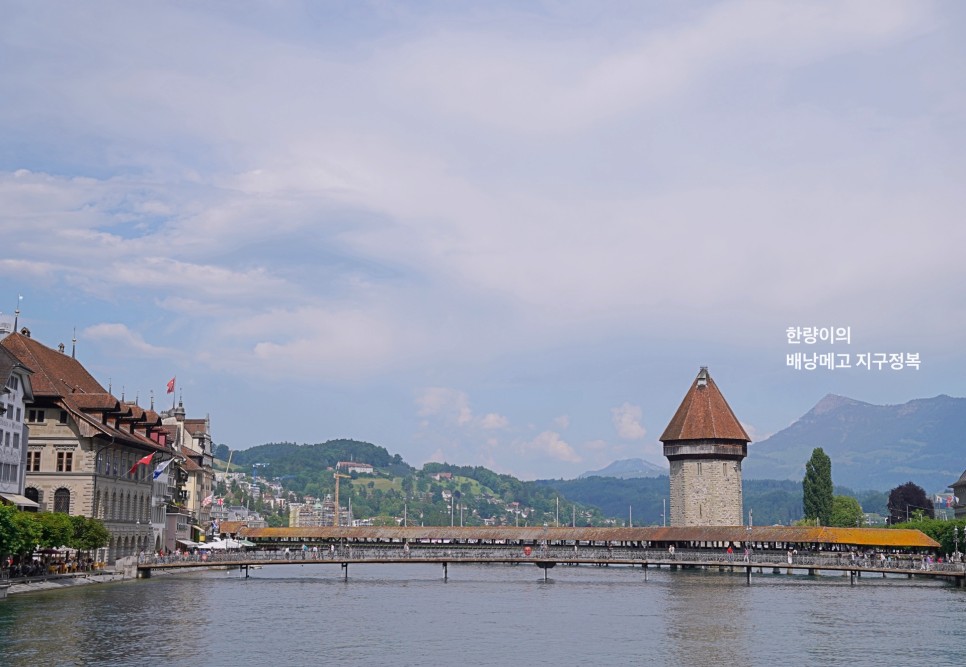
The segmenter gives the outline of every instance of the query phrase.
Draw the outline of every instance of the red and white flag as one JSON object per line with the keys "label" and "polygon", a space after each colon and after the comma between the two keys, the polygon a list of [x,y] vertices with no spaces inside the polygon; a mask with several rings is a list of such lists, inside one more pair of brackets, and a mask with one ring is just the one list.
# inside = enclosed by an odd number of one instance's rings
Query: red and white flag
{"label": "red and white flag", "polygon": [[202,502],[202,507],[206,507],[212,504],[214,498],[212,494],[203,499]]}
{"label": "red and white flag", "polygon": [[169,394],[174,393],[175,389],[175,385],[176,377],[173,377],[172,379],[167,382],[167,393]]}
{"label": "red and white flag", "polygon": [[151,453],[138,460],[132,467],[129,471],[129,475],[133,475],[137,468],[142,465],[146,465],[150,463],[154,455],[155,454]]}

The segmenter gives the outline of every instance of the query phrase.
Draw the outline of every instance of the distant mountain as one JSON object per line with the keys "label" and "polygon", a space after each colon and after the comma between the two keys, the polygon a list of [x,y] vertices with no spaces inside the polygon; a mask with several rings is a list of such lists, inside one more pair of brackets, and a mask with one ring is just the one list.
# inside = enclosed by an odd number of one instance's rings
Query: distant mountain
{"label": "distant mountain", "polygon": [[859,490],[872,489],[887,491],[902,483],[913,481],[930,493],[943,489],[958,478],[966,467],[966,451],[961,444],[966,438],[966,399],[942,395],[926,399],[916,399],[900,405],[876,405],[829,394],[789,427],[758,443],[752,443],[743,466],[744,476],[750,479],[803,479],[805,465],[815,447],[822,447],[832,460],[833,483]]}
{"label": "distant mountain", "polygon": [[632,458],[615,461],[600,470],[584,472],[577,479],[582,479],[595,476],[625,479],[666,476],[669,474],[669,468],[665,466],[660,466],[639,458]]}

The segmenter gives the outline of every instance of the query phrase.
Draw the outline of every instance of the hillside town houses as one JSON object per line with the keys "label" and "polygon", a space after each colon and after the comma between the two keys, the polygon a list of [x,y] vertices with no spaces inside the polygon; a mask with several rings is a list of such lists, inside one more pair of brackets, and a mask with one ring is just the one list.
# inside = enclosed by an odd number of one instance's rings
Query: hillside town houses
{"label": "hillside town houses", "polygon": [[107,563],[143,552],[174,551],[182,543],[203,539],[210,517],[209,505],[213,490],[213,448],[209,419],[188,419],[182,401],[165,412],[142,407],[136,402],[119,399],[95,379],[76,358],[76,344],[69,354],[62,343],[55,350],[33,339],[27,327],[15,332],[9,324],[0,323],[0,501],[28,510],[61,512],[102,520],[110,535],[110,543],[95,554],[95,560]]}

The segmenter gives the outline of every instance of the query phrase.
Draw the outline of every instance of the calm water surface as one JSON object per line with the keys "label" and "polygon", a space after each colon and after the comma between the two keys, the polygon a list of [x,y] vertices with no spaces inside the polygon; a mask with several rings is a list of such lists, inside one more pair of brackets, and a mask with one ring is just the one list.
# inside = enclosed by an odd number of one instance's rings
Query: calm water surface
{"label": "calm water surface", "polygon": [[448,584],[442,581],[442,567],[427,565],[351,565],[347,583],[337,565],[277,566],[254,570],[249,580],[232,571],[159,575],[149,580],[79,587],[68,590],[13,596],[0,603],[0,665],[329,665],[576,665],[580,664],[719,665],[961,665],[966,663],[966,590],[922,580],[864,578],[852,587],[847,577],[756,574],[748,587],[744,575],[701,571],[676,572],[649,570],[646,583],[641,568],[556,567],[547,582],[535,566],[450,566]]}

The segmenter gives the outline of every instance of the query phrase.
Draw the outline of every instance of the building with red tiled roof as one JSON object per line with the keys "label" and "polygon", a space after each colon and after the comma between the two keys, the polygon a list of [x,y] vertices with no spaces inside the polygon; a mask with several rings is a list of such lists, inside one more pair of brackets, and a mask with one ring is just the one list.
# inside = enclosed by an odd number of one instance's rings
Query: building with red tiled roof
{"label": "building with red tiled roof", "polygon": [[199,541],[204,533],[210,532],[214,484],[213,461],[213,445],[209,418],[187,418],[183,402],[179,400],[178,404],[163,414],[162,421],[169,438],[184,458],[184,462],[180,467],[184,481],[180,491],[179,504],[187,518],[172,524],[168,536],[168,549],[175,549],[177,540]]}
{"label": "building with red tiled roof", "polygon": [[32,371],[33,402],[26,411],[28,434],[24,495],[38,504],[40,509],[101,519],[110,534],[110,544],[95,557],[106,561],[154,549],[161,541],[166,521],[163,503],[156,500],[171,491],[158,487],[165,484],[167,476],[156,485],[152,474],[159,462],[176,457],[157,413],[117,399],[96,380],[72,354],[65,354],[62,344],[56,351],[36,341],[25,328],[2,338],[0,345]]}
{"label": "building with red tiled roof", "polygon": [[741,462],[746,457],[749,437],[708,372],[703,366],[661,437],[665,455],[670,463],[670,518],[672,526],[739,526],[743,524]]}

